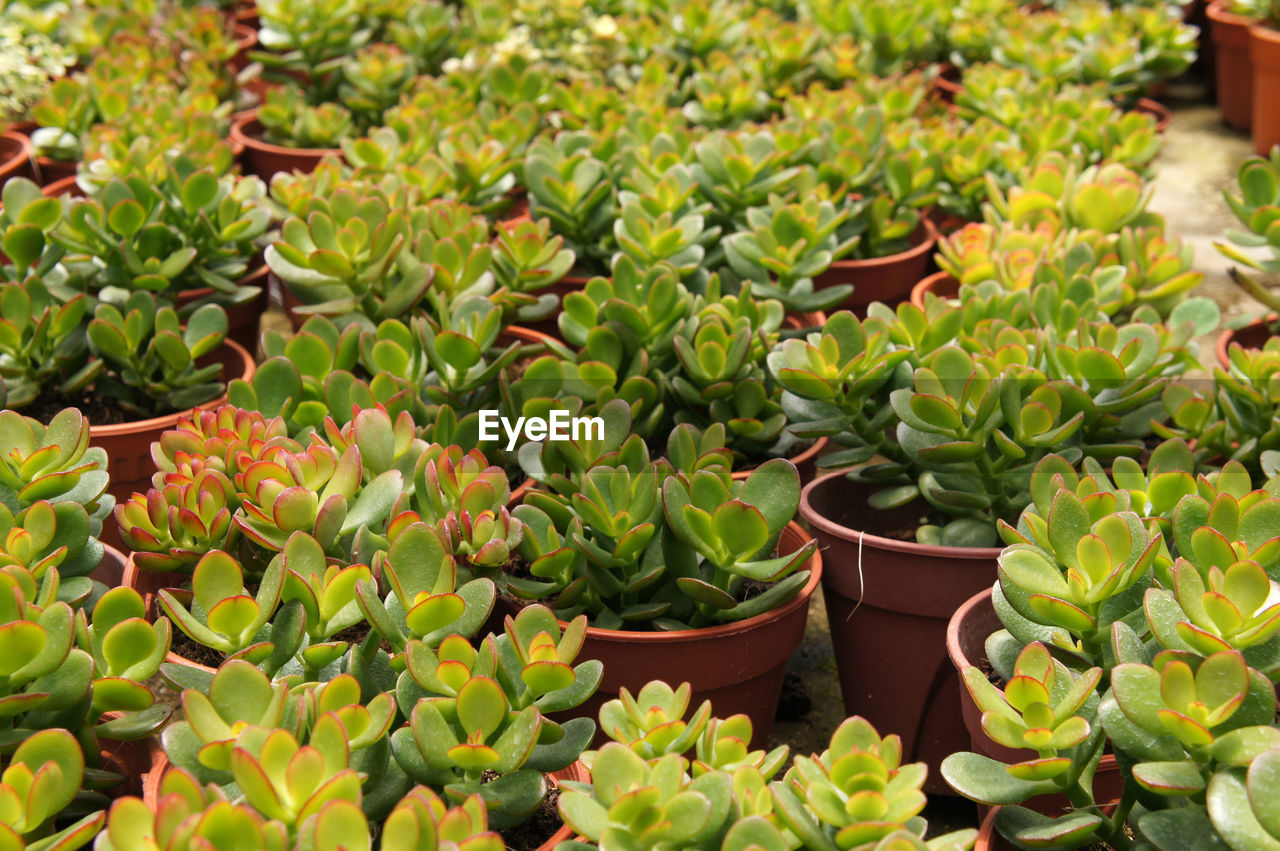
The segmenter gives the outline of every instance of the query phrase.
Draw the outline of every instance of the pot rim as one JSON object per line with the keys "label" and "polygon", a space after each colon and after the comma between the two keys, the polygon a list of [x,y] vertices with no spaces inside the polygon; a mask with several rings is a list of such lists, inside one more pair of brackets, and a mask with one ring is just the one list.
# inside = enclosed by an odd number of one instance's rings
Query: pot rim
{"label": "pot rim", "polygon": [[[598,640],[656,645],[698,642],[726,638],[752,631],[767,624],[783,619],[807,604],[821,581],[822,567],[821,551],[819,547],[805,563],[810,572],[809,578],[798,594],[787,602],[771,610],[740,621],[695,629],[663,631],[635,631],[606,629],[588,626],[587,635]],[[787,525],[780,536],[779,543],[790,533],[802,544],[814,539],[793,519]],[[567,627],[568,623],[558,619],[561,629]]]}
{"label": "pot rim", "polygon": [[833,261],[830,269],[877,268],[911,261],[933,250],[937,243],[939,236],[936,225],[926,216],[922,215],[918,226],[910,239],[919,241],[906,250],[893,254],[880,257],[849,260],[845,259]]}
{"label": "pot rim", "polygon": [[954,280],[954,276],[942,269],[923,278],[911,288],[910,303],[924,310],[925,293],[935,292],[935,285],[949,279]]}
{"label": "pot rim", "polygon": [[989,587],[966,600],[955,612],[948,622],[946,633],[946,647],[949,656],[958,673],[966,666],[975,665],[975,661],[969,659],[964,653],[960,639],[961,627],[968,616],[985,602],[991,599],[993,594],[993,589]]}
{"label": "pot rim", "polygon": [[1237,343],[1247,349],[1251,348],[1240,342],[1238,335],[1247,330],[1264,327],[1267,323],[1280,320],[1280,315],[1273,314],[1258,318],[1239,328],[1227,328],[1222,331],[1215,342],[1215,350],[1219,364],[1225,369],[1230,369],[1229,351],[1231,343]]}
{"label": "pot rim", "polygon": [[[227,396],[225,392],[219,397],[191,408],[152,418],[121,423],[90,426],[91,440],[96,437],[113,437],[162,428],[167,430],[176,427],[179,418],[190,416],[193,410],[214,410],[227,402]],[[234,355],[238,355],[243,367],[241,374],[234,376],[228,376],[224,383],[228,384],[235,378],[249,378],[256,368],[254,359],[245,348],[228,337],[222,341],[221,347],[229,348]]]}
{"label": "pot rim", "polygon": [[341,157],[342,153],[341,148],[288,147],[268,142],[261,137],[262,128],[258,118],[259,109],[256,107],[236,114],[233,118],[229,133],[229,139],[233,142],[268,153],[280,156],[296,156],[302,158],[314,158],[318,160],[331,154]]}
{"label": "pot rim", "polygon": [[29,137],[25,134],[12,130],[5,130],[0,137],[18,146],[18,150],[0,164],[0,172],[20,168],[23,162],[28,162],[33,158],[34,148]]}
{"label": "pot rim", "polygon": [[[793,456],[787,456],[787,460],[791,461],[795,466],[799,467],[803,464],[816,459],[829,443],[829,438],[824,436],[816,439],[808,448]],[[742,481],[749,477],[759,465],[748,469],[731,473],[731,478],[736,481]]]}
{"label": "pot rim", "polygon": [[878,549],[936,558],[953,559],[995,559],[1002,551],[1003,547],[978,547],[974,548],[923,544],[912,541],[904,541],[883,537],[872,533],[843,526],[818,513],[811,503],[811,495],[814,490],[840,477],[845,477],[851,469],[843,469],[819,476],[802,488],[799,512],[811,527],[824,533],[844,540],[853,541]]}
{"label": "pot rim", "polygon": [[1251,41],[1262,41],[1275,43],[1280,45],[1280,30],[1277,29],[1261,21],[1255,21],[1250,23],[1249,30]]}
{"label": "pot rim", "polygon": [[1248,28],[1254,23],[1254,19],[1228,11],[1224,0],[1214,0],[1206,5],[1205,16],[1215,23],[1220,23],[1228,26]]}

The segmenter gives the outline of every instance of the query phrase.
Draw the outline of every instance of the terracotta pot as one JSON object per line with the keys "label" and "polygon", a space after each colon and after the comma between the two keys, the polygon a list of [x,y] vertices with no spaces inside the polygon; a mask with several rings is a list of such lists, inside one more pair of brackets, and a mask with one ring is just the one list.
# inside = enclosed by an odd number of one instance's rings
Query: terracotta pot
{"label": "terracotta pot", "polygon": [[[753,725],[752,747],[765,747],[772,729],[787,661],[803,637],[810,599],[822,576],[822,555],[816,551],[804,567],[810,571],[809,580],[795,598],[774,610],[742,621],[701,629],[655,632],[607,630],[589,627],[578,660],[599,659],[605,664],[599,691],[583,705],[562,715],[597,719],[600,706],[617,697],[622,687],[636,695],[644,684],[657,678],[674,685],[688,681],[692,687],[692,706],[710,698],[717,718],[745,712]],[[810,538],[794,521],[785,528],[778,544],[781,551],[794,551]],[[609,739],[597,732],[596,747]]]}
{"label": "terracotta pot", "polygon": [[269,182],[272,176],[281,171],[299,171],[310,174],[327,154],[341,157],[341,150],[337,148],[315,148],[287,147],[270,143],[262,139],[263,129],[257,118],[257,109],[242,112],[232,123],[229,138],[233,144],[239,143],[244,146],[242,161],[246,173],[254,174]]}
{"label": "terracotta pot", "polygon": [[48,197],[60,197],[64,196],[83,197],[84,193],[77,183],[77,177],[75,173],[43,185],[42,194]]}
{"label": "terracotta pot", "polygon": [[1222,120],[1231,127],[1249,131],[1252,121],[1253,99],[1253,71],[1250,55],[1250,31],[1251,19],[1227,12],[1221,0],[1209,4],[1207,11],[1215,53],[1216,97]]}
{"label": "terracotta pot", "polygon": [[1133,107],[1133,111],[1145,113],[1154,117],[1156,121],[1156,132],[1163,134],[1168,128],[1172,119],[1172,114],[1168,107],[1150,98],[1139,98]]}
{"label": "terracotta pot", "polygon": [[246,26],[256,31],[259,27],[259,14],[255,3],[250,2],[245,4],[234,12],[233,17],[234,21],[238,24]]}
{"label": "terracotta pot", "polygon": [[861,260],[836,260],[828,270],[814,280],[815,289],[821,289],[841,284],[852,284],[856,290],[842,306],[863,315],[868,305],[877,301],[893,306],[909,296],[912,286],[925,276],[938,236],[936,226],[926,216],[912,239],[913,246],[905,251],[884,257]]}
{"label": "terracotta pot", "polygon": [[[788,458],[797,468],[800,475],[801,485],[806,484],[815,478],[818,465],[818,460],[828,447],[830,441],[825,437],[821,437],[804,450]],[[744,480],[749,477],[755,468],[733,472],[730,476],[735,480]]]}
{"label": "terracotta pot", "polygon": [[864,716],[881,730],[892,730],[902,736],[904,759],[929,763],[928,791],[954,795],[937,770],[942,758],[968,746],[968,735],[960,712],[957,677],[946,658],[945,639],[949,617],[968,598],[994,581],[999,548],[970,548],[931,546],[888,538],[861,530],[887,528],[915,528],[920,508],[910,505],[893,512],[877,512],[866,505],[867,490],[848,481],[844,470],[820,477],[803,488],[799,511],[822,546],[828,566],[823,577],[823,589],[846,714]]}
{"label": "terracotta pot", "polygon": [[[1030,749],[1009,748],[992,741],[984,732],[981,725],[982,712],[959,677],[964,667],[975,666],[981,668],[986,659],[985,641],[990,634],[1004,627],[992,604],[993,590],[988,588],[970,598],[952,616],[947,628],[946,640],[947,652],[959,680],[959,696],[964,723],[970,738],[969,750],[1007,764],[1038,758],[1036,752]],[[1123,791],[1124,779],[1114,756],[1105,753],[1095,771],[1093,788],[1095,800],[1109,801],[1119,799]],[[1023,805],[1045,814],[1059,813],[1070,806],[1064,795],[1044,795],[1032,799]],[[985,817],[989,806],[979,803],[980,816]]]}
{"label": "terracotta pot", "polygon": [[[144,420],[114,424],[90,426],[90,445],[103,448],[108,454],[111,484],[109,490],[118,500],[125,499],[136,490],[145,491],[149,484],[154,465],[150,453],[150,444],[165,431],[175,427],[179,419],[190,411],[182,411]],[[254,360],[243,347],[231,340],[226,340],[221,347],[198,361],[201,365],[217,362],[223,365],[223,380],[227,382],[235,378],[251,378],[255,368]],[[227,402],[225,394],[197,407],[201,409],[213,409]],[[103,531],[116,535],[114,520],[108,520]]]}
{"label": "terracotta pot", "polygon": [[[1269,155],[1272,147],[1280,143],[1280,112],[1276,108],[1280,101],[1280,32],[1262,24],[1255,24],[1249,29],[1250,39],[1249,54],[1253,69],[1253,89],[1252,134],[1255,152],[1261,155]],[[1220,61],[1225,58],[1220,50],[1218,54]]]}
{"label": "terracotta pot", "polygon": [[102,583],[109,588],[120,587],[124,585],[124,575],[129,561],[121,551],[112,545],[104,545],[105,549],[103,557],[98,565],[88,576],[92,579]]}
{"label": "terracotta pot", "polygon": [[11,177],[32,177],[34,173],[32,165],[34,152],[30,139],[26,135],[9,129],[0,135],[0,186]]}
{"label": "terracotta pot", "polygon": [[910,299],[911,303],[922,309],[925,307],[925,294],[931,293],[944,298],[955,298],[959,292],[959,283],[949,272],[941,271],[921,279],[912,289]]}
{"label": "terracotta pot", "polygon": [[[236,281],[237,286],[256,286],[261,288],[260,294],[247,303],[226,308],[228,323],[228,337],[252,355],[258,350],[261,317],[269,308],[268,285],[269,268],[263,264]],[[191,302],[213,294],[213,288],[202,288],[179,292],[175,303],[180,307]]]}
{"label": "terracotta pot", "polygon": [[[154,811],[160,800],[159,790],[164,775],[170,766],[169,758],[162,748],[156,747],[150,766],[150,770],[143,777],[141,796],[148,807]],[[564,769],[547,775],[551,785],[557,786],[559,781],[590,782],[590,772],[580,760]],[[572,839],[574,833],[566,824],[544,843],[538,847],[536,851],[552,851],[558,843]]]}
{"label": "terracotta pot", "polygon": [[1258,319],[1249,324],[1237,329],[1226,329],[1222,331],[1217,339],[1215,347],[1218,363],[1225,369],[1229,369],[1230,365],[1229,353],[1231,344],[1236,343],[1247,349],[1260,349],[1264,347],[1267,341],[1271,337],[1269,325],[1280,317],[1274,315]]}
{"label": "terracotta pot", "polygon": [[74,179],[78,170],[79,160],[70,161],[58,160],[43,156],[35,156],[35,181],[40,185],[46,187],[53,183],[69,177]]}
{"label": "terracotta pot", "polygon": [[[150,736],[142,740],[128,741],[100,740],[100,756],[103,768],[123,775],[123,782],[106,793],[112,798],[142,795],[150,780],[153,767],[159,758],[164,755],[156,736]],[[109,720],[122,717],[125,713],[109,712],[102,716]]]}

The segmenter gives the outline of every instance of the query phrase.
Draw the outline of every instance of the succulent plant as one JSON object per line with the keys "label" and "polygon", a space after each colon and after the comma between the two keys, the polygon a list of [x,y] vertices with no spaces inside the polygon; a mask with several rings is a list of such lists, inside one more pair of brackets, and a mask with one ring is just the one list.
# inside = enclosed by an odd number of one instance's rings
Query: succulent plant
{"label": "succulent plant", "polygon": [[567,247],[573,251],[578,262],[590,271],[602,271],[607,268],[609,252],[606,242],[615,217],[614,191],[607,165],[593,155],[590,149],[591,137],[588,133],[565,131],[551,138],[540,138],[530,146],[524,165],[524,178],[529,191],[531,214],[536,218],[548,217],[556,232],[565,237]]}
{"label": "succulent plant", "polygon": [[12,410],[0,411],[0,449],[4,453],[0,465],[0,500],[10,511],[18,512],[40,501],[79,503],[97,520],[111,510],[113,499],[106,494],[108,482],[106,450],[90,446],[90,425],[78,409],[68,408],[55,413],[47,425]]}
{"label": "succulent plant", "polygon": [[162,179],[154,182],[140,174],[116,176],[97,189],[93,198],[72,202],[62,225],[54,229],[53,238],[65,249],[64,264],[99,299],[121,305],[133,291],[144,290],[175,298],[180,291],[212,287],[226,304],[244,303],[260,291],[236,286],[236,280],[244,275],[257,250],[255,240],[266,232],[272,216],[262,203],[266,189],[258,178],[217,177],[214,171],[180,155],[167,159]]}
{"label": "succulent plant", "polygon": [[196,365],[196,360],[215,351],[222,343],[227,331],[227,318],[224,310],[216,304],[205,305],[190,316],[184,328],[172,307],[157,307],[156,299],[147,291],[134,291],[125,302],[123,312],[110,304],[100,301],[87,328],[90,350],[104,361],[111,370],[95,382],[95,392],[114,398],[121,407],[144,418],[171,411],[188,409],[216,397],[226,385],[219,378],[223,365],[215,362],[202,367]]}
{"label": "succulent plant", "polygon": [[[486,803],[491,823],[497,826],[519,823],[547,795],[543,772],[559,770],[574,762],[593,736],[596,725],[587,718],[556,724],[545,714],[578,706],[596,690],[603,669],[597,660],[572,665],[585,636],[586,618],[578,618],[562,632],[550,610],[532,605],[506,620],[504,634],[484,639],[477,650],[459,636],[446,637],[435,651],[417,641],[407,646],[407,671],[400,676],[397,695],[411,722],[390,738],[395,759],[410,777],[433,786],[443,786],[447,795],[455,800],[478,793]],[[482,782],[485,771],[499,775],[488,782]]]}
{"label": "succulent plant", "polygon": [[264,139],[273,144],[285,146],[318,149],[335,149],[344,141],[355,136],[357,129],[350,110],[340,103],[326,102],[316,105],[309,103],[301,89],[293,85],[286,84],[267,91],[258,113],[258,119],[263,128]]}
{"label": "succulent plant", "polygon": [[88,342],[84,332],[88,310],[88,296],[79,293],[63,304],[54,298],[39,277],[31,276],[23,283],[0,283],[0,386],[6,407],[16,409],[32,403],[48,389],[70,399],[92,384],[103,371],[103,360],[89,358]]}
{"label": "succulent plant", "polygon": [[729,265],[742,279],[749,281],[753,295],[777,299],[792,311],[807,311],[827,309],[845,301],[853,292],[851,285],[830,286],[820,291],[815,290],[813,279],[827,270],[833,261],[839,259],[852,250],[858,238],[841,240],[838,231],[848,216],[848,211],[839,211],[828,201],[809,199],[803,202],[784,203],[776,196],[769,200],[768,206],[751,208],[746,213],[747,229],[736,232],[724,240],[725,255]]}
{"label": "succulent plant", "polygon": [[[1214,245],[1223,255],[1247,268],[1271,275],[1280,270],[1280,236],[1273,224],[1276,218],[1275,211],[1280,204],[1280,153],[1273,149],[1270,158],[1252,157],[1240,166],[1237,179],[1240,193],[1225,192],[1224,197],[1245,230],[1232,230],[1227,233],[1229,243],[1218,242]],[[1280,300],[1259,280],[1250,273],[1233,268],[1230,273],[1233,280],[1254,298],[1270,309],[1280,305]],[[1269,249],[1269,255],[1259,258],[1239,249],[1264,249]]]}
{"label": "succulent plant", "polygon": [[[767,460],[742,483],[730,480],[729,465],[682,465],[679,475],[666,461],[650,462],[643,444],[632,438],[616,453],[579,466],[563,495],[530,492],[513,514],[527,529],[519,551],[530,564],[533,581],[510,584],[515,594],[551,601],[559,613],[589,612],[593,625],[617,629],[634,622],[681,628],[740,619],[769,610],[795,596],[807,580],[808,572],[799,570],[816,546],[811,541],[794,552],[772,556],[778,537],[799,503],[798,476],[792,463],[783,459]],[[697,431],[687,424],[673,431],[669,453],[677,458],[718,453],[693,438]],[[522,452],[522,460],[536,477],[551,472],[535,452]],[[739,599],[744,581],[769,583],[768,589],[746,601]]]}

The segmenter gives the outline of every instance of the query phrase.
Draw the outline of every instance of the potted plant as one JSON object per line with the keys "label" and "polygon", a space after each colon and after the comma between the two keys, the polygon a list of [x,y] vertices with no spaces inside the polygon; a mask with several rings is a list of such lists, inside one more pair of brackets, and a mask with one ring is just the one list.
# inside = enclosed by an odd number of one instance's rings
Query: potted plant
{"label": "potted plant", "polygon": [[[627,840],[643,848],[700,845],[731,849],[791,847],[794,838],[809,848],[833,848],[854,840],[866,845],[894,842],[917,848],[958,849],[971,847],[977,832],[970,828],[925,841],[926,824],[917,815],[926,803],[920,787],[928,771],[922,763],[902,764],[901,742],[893,735],[882,738],[864,718],[848,718],[836,729],[822,755],[799,756],[782,778],[774,779],[789,755],[785,746],[769,751],[748,749],[752,725],[747,716],[712,717],[712,704],[705,700],[686,721],[691,692],[687,682],[674,690],[662,681],[650,681],[633,697],[629,691],[601,707],[600,720],[612,740],[583,756],[592,766],[591,782],[565,782],[558,809],[580,838],[561,847],[583,851]],[[626,791],[638,790],[664,818],[650,821],[626,803]],[[830,802],[854,797],[867,803],[855,813]]]}
{"label": "potted plant", "polygon": [[47,841],[69,849],[84,846],[100,829],[110,798],[139,790],[151,757],[144,740],[167,720],[172,709],[157,701],[146,682],[157,670],[169,645],[169,624],[163,620],[151,625],[142,619],[143,599],[129,588],[106,588],[92,578],[119,568],[120,554],[103,546],[96,536],[111,500],[106,491],[105,459],[100,450],[88,448],[88,424],[70,408],[58,414],[47,428],[10,410],[3,413],[0,429],[12,450],[0,475],[6,506],[0,513],[5,534],[2,546],[5,650],[9,658],[3,696],[13,710],[6,718],[6,731],[15,747],[5,758],[5,787],[20,804],[0,820],[17,843]]}
{"label": "potted plant", "polygon": [[[987,803],[1013,804],[1043,793],[1065,793],[1071,808],[1065,815],[1045,814],[1019,806],[1002,806],[991,817],[1002,834],[1020,841],[1035,834],[1051,845],[1072,846],[1099,838],[1124,847],[1135,837],[1159,847],[1179,847],[1191,834],[1245,848],[1259,832],[1250,811],[1238,812],[1233,802],[1252,766],[1275,743],[1274,690],[1267,674],[1279,623],[1265,596],[1258,596],[1274,558],[1265,540],[1251,535],[1251,518],[1275,509],[1273,496],[1254,490],[1244,469],[1230,466],[1195,481],[1176,470],[1148,482],[1148,493],[1109,487],[1105,475],[1082,489],[1071,475],[1046,478],[1039,508],[1003,531],[1014,543],[1002,553],[996,606],[1005,627],[987,645],[994,666],[1012,675],[1003,693],[976,668],[965,669],[965,680],[984,714],[983,728],[1000,744],[1017,747],[1033,743],[1028,720],[1052,705],[1053,721],[1033,758],[1010,767],[978,754],[957,754],[947,758],[942,771],[957,788]],[[1111,801],[1098,800],[1089,783],[1105,746],[1111,747],[1121,768],[1123,795]],[[1067,581],[1068,565],[1094,542],[1101,542],[1109,555]],[[1238,620],[1220,620],[1202,606],[1211,595],[1229,601]],[[1219,558],[1209,540],[1226,542],[1240,557]],[[1115,474],[1132,485],[1134,470]],[[1236,751],[1230,747],[1235,741],[1254,743]]]}
{"label": "potted plant", "polygon": [[[947,678],[941,643],[951,612],[989,582],[994,567],[997,519],[1015,517],[1030,500],[1028,488],[1036,461],[1064,444],[1079,446],[1068,458],[1098,453],[1108,458],[1138,452],[1137,438],[1150,427],[1125,427],[1123,411],[1136,411],[1151,403],[1160,388],[1144,379],[1111,397],[1087,402],[1078,389],[1089,384],[1078,364],[1127,336],[1152,334],[1149,345],[1165,349],[1166,367],[1129,366],[1153,377],[1175,363],[1190,364],[1180,347],[1194,330],[1189,323],[1163,342],[1151,327],[1137,323],[1120,329],[1104,324],[1074,341],[1079,353],[1047,366],[1045,384],[1010,361],[992,359],[981,350],[950,342],[966,321],[1005,323],[1004,311],[971,314],[934,302],[927,313],[905,304],[895,314],[876,304],[865,323],[842,311],[831,317],[820,335],[785,341],[770,355],[769,367],[785,389],[783,400],[797,434],[824,434],[850,449],[825,459],[832,468],[856,464],[851,473],[834,472],[806,485],[801,511],[830,549],[831,562],[825,593],[848,710],[907,720],[907,748],[937,761],[953,737],[965,737],[953,696],[938,685]],[[868,694],[855,684],[890,672],[899,691]],[[895,636],[867,653],[872,643],[862,629]],[[861,483],[862,495],[851,498],[849,476]],[[1029,345],[1036,334],[1055,335],[1050,322],[1020,345]],[[926,598],[919,590],[926,586],[936,593]]]}
{"label": "potted plant", "polygon": [[[588,612],[591,622],[583,654],[604,661],[606,673],[598,699],[585,705],[593,710],[604,700],[678,660],[696,692],[751,716],[758,737],[768,736],[787,658],[799,639],[807,606],[821,570],[815,544],[790,522],[799,498],[799,478],[793,464],[783,459],[768,460],[741,482],[729,476],[730,455],[713,431],[704,436],[685,424],[671,433],[666,459],[651,462],[643,440],[629,434],[629,408],[619,401],[601,408],[606,440],[528,443],[519,452],[524,469],[550,490],[530,490],[512,515],[527,527],[518,549],[530,575],[510,573],[499,578],[508,594],[525,600],[546,600],[562,618]],[[727,646],[755,648],[725,666]],[[744,599],[747,583],[759,583],[760,594]]]}

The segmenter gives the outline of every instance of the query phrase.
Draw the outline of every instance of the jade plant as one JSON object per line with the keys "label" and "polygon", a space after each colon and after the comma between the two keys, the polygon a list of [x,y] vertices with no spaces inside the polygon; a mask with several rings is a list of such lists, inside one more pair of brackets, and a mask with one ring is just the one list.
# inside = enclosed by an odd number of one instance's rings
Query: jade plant
{"label": "jade plant", "polygon": [[[1227,190],[1223,195],[1244,229],[1232,229],[1226,234],[1230,243],[1218,242],[1214,244],[1222,254],[1246,268],[1270,276],[1280,271],[1280,237],[1274,224],[1280,201],[1280,150],[1273,149],[1269,158],[1252,157],[1240,166],[1237,178],[1239,195]],[[1266,284],[1265,278],[1260,279],[1253,274],[1233,267],[1231,271],[1232,280],[1269,310],[1274,310],[1280,302]],[[1261,257],[1251,254],[1253,249],[1263,249]]]}
{"label": "jade plant", "polygon": [[[777,607],[798,594],[810,575],[802,567],[817,546],[810,541],[791,552],[774,553],[784,526],[791,520],[799,502],[799,477],[792,463],[784,459],[767,460],[742,481],[732,481],[721,431],[719,448],[686,424],[671,433],[667,460],[650,461],[643,443],[633,437],[586,469],[582,455],[603,448],[589,440],[557,450],[560,457],[578,455],[580,463],[557,474],[553,458],[531,443],[521,453],[522,462],[535,479],[547,478],[561,493],[530,492],[512,515],[527,527],[519,551],[529,565],[533,579],[505,579],[513,594],[548,601],[561,614],[589,613],[593,624],[607,629],[650,624],[662,628],[692,628],[750,617]],[[743,588],[748,581],[768,584],[762,593],[743,600]],[[625,430],[627,413],[621,410],[621,424]],[[698,463],[712,457],[717,463]]]}
{"label": "jade plant", "polygon": [[[1064,815],[1045,815],[1033,807],[1004,806],[996,820],[997,829],[1016,841],[1077,848],[1099,839],[1117,846],[1184,847],[1188,840],[1251,848],[1265,832],[1265,813],[1237,808],[1243,784],[1277,742],[1274,687],[1280,620],[1269,597],[1276,542],[1258,523],[1280,505],[1238,462],[1193,478],[1194,461],[1188,446],[1174,441],[1158,447],[1148,473],[1132,462],[1120,464],[1109,474],[1097,465],[1080,477],[1059,457],[1042,461],[1034,506],[1003,533],[1011,545],[1000,555],[1000,578],[992,597],[1003,626],[985,642],[988,658],[1004,685],[1002,690],[975,666],[963,671],[966,686],[983,714],[983,729],[999,745],[1033,750],[1034,757],[1008,766],[979,754],[954,754],[943,762],[943,775],[962,793],[985,802],[1014,805],[1049,792],[1065,793],[1071,808]],[[1114,811],[1094,796],[1094,780],[1104,748],[1110,747],[1121,767],[1124,793]]]}
{"label": "jade plant", "polygon": [[[829,460],[835,465],[858,464],[850,475],[856,480],[880,485],[868,504],[881,511],[918,503],[935,519],[917,529],[916,540],[960,546],[992,546],[998,520],[1014,520],[1030,502],[1029,488],[1037,461],[1056,451],[1076,465],[1086,454],[1104,458],[1139,454],[1138,439],[1151,432],[1149,406],[1159,407],[1160,386],[1189,366],[1185,343],[1195,328],[1188,322],[1173,330],[1138,323],[1118,326],[1081,319],[1076,327],[1014,330],[1003,316],[988,317],[934,300],[926,310],[902,304],[896,314],[876,304],[865,323],[844,312],[831,317],[821,334],[781,342],[769,358],[770,370],[784,388],[782,401],[797,436],[829,435],[850,450]],[[973,318],[974,332],[962,329]],[[1025,356],[1007,356],[1016,349]]]}
{"label": "jade plant", "polygon": [[[715,718],[707,701],[687,721],[688,683],[674,690],[658,681],[647,683],[636,697],[625,691],[600,709],[600,718],[614,739],[588,755],[592,782],[563,782],[559,813],[580,838],[559,847],[578,851],[627,847],[816,848],[885,847],[959,849],[971,847],[977,831],[966,829],[925,841],[926,823],[917,816],[927,801],[921,787],[928,770],[922,763],[901,764],[901,746],[896,736],[881,737],[862,717],[848,718],[836,729],[824,753],[798,758],[782,778],[774,779],[789,755],[785,746],[770,752],[747,750],[752,727],[747,717]],[[646,801],[640,810],[631,804],[634,800]]]}

